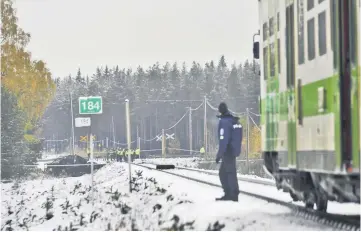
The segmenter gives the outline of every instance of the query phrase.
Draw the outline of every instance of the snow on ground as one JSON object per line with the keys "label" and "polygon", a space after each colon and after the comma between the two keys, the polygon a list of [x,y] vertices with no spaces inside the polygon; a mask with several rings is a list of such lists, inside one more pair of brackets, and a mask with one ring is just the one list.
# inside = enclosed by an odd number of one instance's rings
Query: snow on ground
{"label": "snow on ground", "polygon": [[[292,200],[289,194],[277,189],[276,187],[253,183],[245,181],[239,181],[239,189],[248,192],[280,200],[287,202],[291,202]],[[335,202],[329,202],[327,212],[331,213],[340,214],[351,214],[355,215],[360,213],[360,205],[353,203],[343,203],[343,204]],[[213,183],[220,184],[219,177],[217,176],[192,171],[184,170],[178,170],[172,169],[174,170],[167,170],[167,172],[170,172],[199,179]],[[300,202],[295,202],[295,204],[302,205],[304,204]]]}
{"label": "snow on ground", "polygon": [[133,192],[128,194],[129,186],[127,163],[113,163],[102,168],[95,174],[94,205],[92,205],[91,184],[91,175],[73,178],[36,180],[19,183],[2,184],[1,229],[6,230],[54,230],[132,230],[214,230],[218,229],[229,230],[330,230],[331,228],[306,220],[300,219],[287,208],[245,196],[240,196],[240,202],[217,202],[213,199],[221,194],[221,189],[171,176],[167,174],[138,167],[132,166]]}
{"label": "snow on ground", "polygon": [[141,160],[145,163],[154,164],[172,164],[176,166],[183,167],[197,168],[198,167],[198,163],[202,160],[201,159],[197,157],[192,157],[194,158],[155,158],[143,159]]}
{"label": "snow on ground", "polygon": [[[265,186],[260,184],[252,183],[245,181],[239,181],[239,185],[241,190],[248,191],[257,194],[262,194],[269,197],[273,197],[282,200],[287,201],[291,201],[290,193],[285,193],[280,190],[277,190],[276,187],[270,186]],[[167,159],[161,158],[163,159],[151,159],[145,160],[142,162],[152,164],[173,164],[177,167],[186,167],[197,170],[197,162],[202,162],[202,160],[198,158],[183,158],[173,159],[171,158]],[[345,214],[360,214],[360,205],[352,203],[346,203],[328,202],[328,212],[332,213]],[[181,174],[189,176],[190,175],[195,178],[198,178],[209,181],[213,183],[219,183],[219,178],[216,176],[192,171],[182,170],[173,170],[170,172],[175,172]],[[237,175],[245,180],[249,179],[260,180],[267,182],[274,183],[274,180],[263,178],[253,175],[243,175],[239,174]],[[212,170],[198,169],[199,170],[206,171],[212,173],[218,173],[218,170]],[[297,202],[294,204],[303,205],[301,202]]]}
{"label": "snow on ground", "polygon": [[[104,159],[93,159],[93,162],[97,164],[105,164],[108,162]],[[91,163],[92,159],[90,159],[86,162],[89,164]]]}
{"label": "snow on ground", "polygon": [[42,156],[41,160],[52,160],[62,157],[68,156],[70,154],[66,152],[67,153],[55,154],[47,153],[43,153]]}
{"label": "snow on ground", "polygon": [[[198,165],[198,163],[205,162],[201,160],[203,159],[198,158],[194,157],[196,158],[159,158],[147,159],[141,160],[145,163],[152,164],[173,164],[177,167],[181,167],[192,168],[197,169]],[[264,178],[254,175],[248,175],[238,174],[239,177],[250,179],[266,181],[267,182],[274,183],[274,179]],[[218,173],[218,170],[199,169],[199,170],[203,170],[208,172],[217,173]],[[138,163],[140,163],[139,160]],[[218,166],[220,165],[219,163]]]}

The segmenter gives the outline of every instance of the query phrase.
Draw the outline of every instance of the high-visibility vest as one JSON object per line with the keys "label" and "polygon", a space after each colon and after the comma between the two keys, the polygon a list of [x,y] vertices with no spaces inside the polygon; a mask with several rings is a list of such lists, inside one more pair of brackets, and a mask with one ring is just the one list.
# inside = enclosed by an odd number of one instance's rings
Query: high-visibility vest
{"label": "high-visibility vest", "polygon": [[204,147],[201,147],[200,152],[202,154],[206,153],[205,152],[205,151]]}
{"label": "high-visibility vest", "polygon": [[136,149],[135,153],[137,154],[135,155],[140,155],[140,149],[138,149],[140,148]]}

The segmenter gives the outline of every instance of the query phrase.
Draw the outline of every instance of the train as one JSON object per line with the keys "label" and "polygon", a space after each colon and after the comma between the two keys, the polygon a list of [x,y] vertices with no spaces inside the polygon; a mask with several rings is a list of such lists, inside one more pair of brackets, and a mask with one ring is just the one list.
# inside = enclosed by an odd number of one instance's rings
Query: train
{"label": "train", "polygon": [[277,188],[290,194],[293,200],[303,202],[307,208],[323,212],[327,211],[328,202],[333,201],[344,203],[360,203],[360,185],[361,113],[360,105],[361,95],[360,67],[361,5],[360,0],[258,0],[260,29],[253,37],[253,58],[259,61],[260,65],[258,76],[260,78],[261,92],[259,101],[261,118],[262,152],[266,172],[274,177]]}

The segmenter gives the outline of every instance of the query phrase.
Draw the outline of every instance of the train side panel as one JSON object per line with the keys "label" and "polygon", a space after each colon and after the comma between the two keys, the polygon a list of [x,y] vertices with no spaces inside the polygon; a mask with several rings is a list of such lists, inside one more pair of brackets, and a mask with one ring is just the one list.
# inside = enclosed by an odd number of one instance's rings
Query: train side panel
{"label": "train side panel", "polygon": [[[326,210],[328,201],[333,200],[341,202],[359,202],[359,184],[361,115],[360,102],[361,97],[360,64],[360,1],[324,0],[259,0],[261,32],[260,44],[261,78],[261,101],[262,149],[265,167],[275,178],[277,187],[289,192],[294,201],[304,201],[307,207],[313,207],[314,203],[319,211]],[[351,53],[349,70],[347,59]]]}
{"label": "train side panel", "polygon": [[[339,36],[340,32],[337,23],[339,19],[338,11],[340,7],[338,2],[333,0],[316,1],[296,0],[261,0],[259,5],[261,28],[261,97],[262,151],[271,154],[277,154],[277,161],[280,169],[296,169],[306,171],[344,174],[342,167],[344,157],[341,150],[341,106],[339,81],[340,83]],[[359,172],[360,158],[360,83],[359,48],[360,8],[358,1],[350,1],[354,10],[349,21],[354,22],[351,45],[355,52],[352,67],[352,94],[350,99],[352,119],[352,156],[354,172]]]}
{"label": "train side panel", "polygon": [[333,67],[333,51],[331,45],[330,9],[328,1],[314,1],[312,5],[308,4],[312,1],[298,0],[295,9],[297,13],[295,17],[296,36],[295,40],[296,56],[295,62],[296,68],[296,84],[297,92],[296,96],[297,116],[297,170],[321,172],[337,172],[340,164],[339,155],[336,150],[336,145],[340,139],[337,128],[339,111],[337,104],[334,100],[335,95],[338,91],[337,86],[338,78]]}

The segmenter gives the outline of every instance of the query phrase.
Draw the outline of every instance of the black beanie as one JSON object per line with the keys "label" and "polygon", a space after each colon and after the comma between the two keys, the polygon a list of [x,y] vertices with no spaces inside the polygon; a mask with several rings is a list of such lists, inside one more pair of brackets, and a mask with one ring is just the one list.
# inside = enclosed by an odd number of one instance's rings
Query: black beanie
{"label": "black beanie", "polygon": [[221,102],[218,108],[219,113],[223,114],[222,115],[228,112],[228,108],[226,104],[227,103]]}

